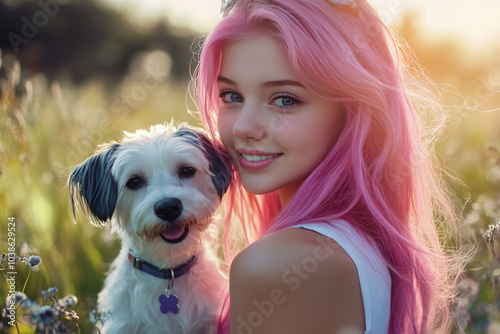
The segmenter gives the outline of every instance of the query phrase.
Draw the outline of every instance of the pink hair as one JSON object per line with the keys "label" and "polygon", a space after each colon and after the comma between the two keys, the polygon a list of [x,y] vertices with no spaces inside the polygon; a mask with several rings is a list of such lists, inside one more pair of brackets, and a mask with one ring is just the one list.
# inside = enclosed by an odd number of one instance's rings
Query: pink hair
{"label": "pink hair", "polygon": [[[225,226],[224,249],[229,262],[232,258],[235,242],[230,239],[231,219],[241,220],[248,243],[266,234],[300,223],[344,219],[359,231],[373,239],[380,249],[390,270],[392,280],[390,333],[445,333],[450,327],[450,307],[454,291],[452,264],[440,241],[445,232],[436,228],[436,220],[452,218],[454,213],[430,155],[432,147],[421,132],[423,115],[417,114],[416,107],[424,107],[427,114],[433,110],[442,111],[439,105],[410,88],[401,55],[412,56],[401,51],[393,36],[372,8],[361,0],[359,17],[342,11],[326,0],[240,0],[236,6],[213,30],[204,43],[197,75],[197,93],[201,119],[212,139],[218,139],[216,128],[219,100],[216,82],[220,67],[223,48],[226,43],[247,38],[266,32],[278,38],[293,70],[311,92],[342,103],[346,114],[345,126],[336,144],[320,165],[311,173],[285,208],[281,209],[275,193],[258,196],[245,192],[236,172],[234,183],[227,194],[228,213]],[[229,307],[226,296],[218,332],[229,332]]]}

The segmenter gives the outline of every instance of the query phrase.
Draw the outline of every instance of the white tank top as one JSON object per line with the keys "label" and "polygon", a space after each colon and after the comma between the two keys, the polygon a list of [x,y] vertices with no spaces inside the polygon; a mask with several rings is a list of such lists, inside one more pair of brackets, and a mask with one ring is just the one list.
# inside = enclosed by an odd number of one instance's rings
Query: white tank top
{"label": "white tank top", "polygon": [[391,282],[390,274],[382,256],[377,246],[359,233],[348,223],[343,220],[335,220],[330,223],[320,223],[300,224],[291,227],[294,228],[299,227],[314,231],[332,239],[348,254],[356,266],[361,289],[365,318],[365,323],[366,327],[365,334],[384,334],[388,333],[390,310]]}

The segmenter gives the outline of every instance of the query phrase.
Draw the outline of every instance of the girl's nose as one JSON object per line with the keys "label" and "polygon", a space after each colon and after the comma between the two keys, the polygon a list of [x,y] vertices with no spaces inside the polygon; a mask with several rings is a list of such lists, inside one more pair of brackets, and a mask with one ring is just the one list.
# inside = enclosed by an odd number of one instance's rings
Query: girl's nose
{"label": "girl's nose", "polygon": [[233,134],[242,140],[249,141],[259,141],[263,140],[266,136],[266,131],[265,118],[263,114],[259,110],[258,106],[246,103],[242,108],[240,112],[239,116],[235,123],[233,127]]}

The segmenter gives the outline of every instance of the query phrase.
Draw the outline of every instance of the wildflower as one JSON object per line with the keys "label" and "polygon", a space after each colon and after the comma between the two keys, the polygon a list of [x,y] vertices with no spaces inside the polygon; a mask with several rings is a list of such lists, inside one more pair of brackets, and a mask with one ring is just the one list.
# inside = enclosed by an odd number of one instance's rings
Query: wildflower
{"label": "wildflower", "polygon": [[12,304],[11,303],[12,298],[15,304],[21,305],[29,310],[37,304],[31,300],[23,293],[19,291],[15,291],[14,295],[8,295],[5,301],[6,305]]}
{"label": "wildflower", "polygon": [[493,241],[495,234],[496,231],[500,230],[500,221],[495,224],[490,224],[488,227],[488,228],[482,235],[483,238],[488,245]]}
{"label": "wildflower", "polygon": [[32,314],[33,318],[37,324],[40,328],[44,328],[55,325],[56,323],[57,317],[58,315],[56,311],[50,306],[39,306],[32,309]]}
{"label": "wildflower", "polygon": [[47,290],[42,290],[41,292],[45,299],[47,300],[51,298],[55,299],[56,296],[55,296],[58,290],[57,288],[53,287],[52,287]]}
{"label": "wildflower", "polygon": [[16,291],[14,295],[14,299],[15,303],[19,304],[28,309],[30,309],[36,305],[37,305],[37,303],[28,298],[27,295],[19,291]]}
{"label": "wildflower", "polygon": [[99,319],[100,318],[97,309],[93,309],[90,313],[89,315],[89,319],[92,324],[95,324]]}
{"label": "wildflower", "polygon": [[66,316],[67,317],[71,320],[79,320],[79,317],[76,312],[77,311],[72,310],[68,311],[64,312],[64,313]]}
{"label": "wildflower", "polygon": [[15,303],[20,304],[21,304],[27,300],[28,299],[26,295],[23,293],[19,291],[16,291],[14,295],[14,299]]}
{"label": "wildflower", "polygon": [[78,300],[76,296],[70,294],[66,296],[58,301],[59,304],[66,308],[74,305],[78,303]]}
{"label": "wildflower", "polygon": [[50,305],[41,305],[36,302],[31,300],[22,292],[17,292],[13,295],[7,297],[6,303],[9,304],[12,297],[17,304],[22,305],[23,309],[27,311],[23,316],[24,319],[29,319],[29,323],[36,325],[36,329],[35,333],[45,334],[50,333],[68,333],[68,326],[61,321],[68,320],[76,322],[80,319],[75,310],[67,310],[68,307],[75,305],[78,301],[77,297],[70,294],[61,299],[57,300],[56,295],[58,288],[53,287],[41,291],[45,299],[50,302]]}
{"label": "wildflower", "polygon": [[99,311],[96,309],[94,309],[90,312],[89,317],[90,322],[98,328],[100,328],[106,320],[109,314],[109,312],[107,311]]}
{"label": "wildflower", "polygon": [[34,256],[30,256],[26,261],[27,266],[28,264],[28,267],[36,267],[40,264],[42,260],[39,256],[33,255]]}

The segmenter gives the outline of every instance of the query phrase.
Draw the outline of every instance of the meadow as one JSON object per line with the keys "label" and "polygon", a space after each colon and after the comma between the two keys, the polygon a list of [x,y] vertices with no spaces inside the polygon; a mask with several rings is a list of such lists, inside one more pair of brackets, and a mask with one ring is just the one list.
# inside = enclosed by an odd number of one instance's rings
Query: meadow
{"label": "meadow", "polygon": [[[186,111],[195,109],[188,95],[189,69],[181,76],[173,50],[154,44],[142,49],[137,47],[123,73],[110,79],[98,76],[77,80],[67,74],[57,75],[53,72],[25,69],[16,53],[3,50],[0,59],[0,254],[8,254],[0,259],[0,282],[0,309],[9,306],[2,303],[11,292],[10,278],[15,277],[15,290],[24,293],[16,295],[17,301],[15,326],[10,326],[9,309],[4,310],[0,316],[0,333],[27,333],[46,332],[91,333],[99,316],[93,312],[105,275],[120,246],[119,240],[106,229],[94,227],[79,213],[74,221],[69,205],[69,195],[66,182],[72,168],[91,154],[99,144],[119,138],[121,131],[131,131],[173,119],[199,125],[195,117]],[[460,293],[456,304],[454,333],[500,333],[500,170],[500,93],[500,60],[497,56],[500,44],[483,53],[475,53],[451,38],[430,41],[418,33],[418,20],[410,15],[398,27],[433,80],[449,110],[446,127],[436,146],[437,157],[444,167],[443,174],[455,198],[461,218],[463,244],[475,248],[475,255],[468,263],[460,280]],[[10,246],[15,250],[16,257],[9,256]],[[184,44],[186,53],[190,54],[189,45]]]}

